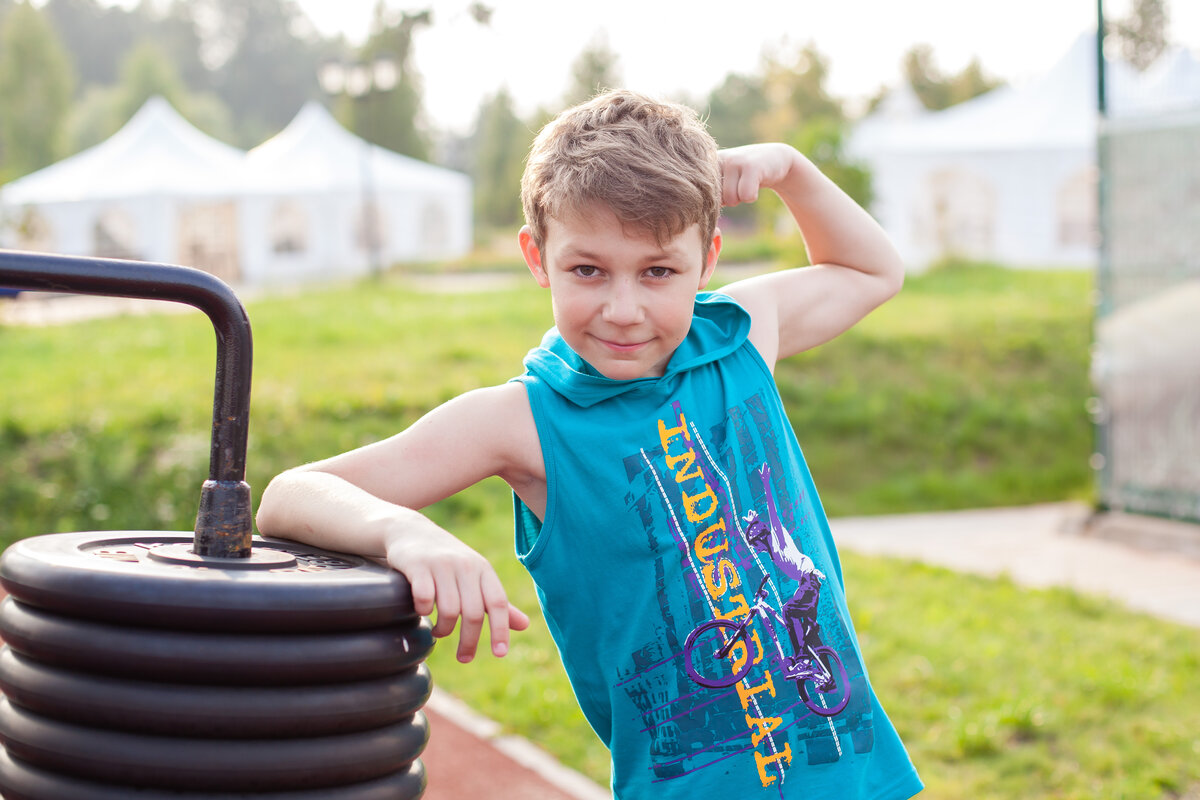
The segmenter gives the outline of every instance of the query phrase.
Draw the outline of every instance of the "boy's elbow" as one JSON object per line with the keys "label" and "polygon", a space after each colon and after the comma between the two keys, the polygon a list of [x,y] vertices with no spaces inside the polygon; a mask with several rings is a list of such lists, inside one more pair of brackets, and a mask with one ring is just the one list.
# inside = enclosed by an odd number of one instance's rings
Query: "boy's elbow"
{"label": "boy's elbow", "polygon": [[278,475],[270,481],[261,496],[258,509],[255,516],[256,525],[260,533],[267,536],[281,536],[285,525],[283,517],[283,510],[288,506],[284,498],[288,494],[287,485],[291,479],[291,470]]}
{"label": "boy's elbow", "polygon": [[895,268],[889,275],[890,279],[888,285],[889,293],[886,298],[890,299],[898,295],[903,287],[905,281],[906,271],[903,262],[897,261]]}
{"label": "boy's elbow", "polygon": [[880,295],[880,303],[890,300],[900,292],[904,283],[906,269],[898,254],[893,254],[884,267],[877,272],[878,283]]}

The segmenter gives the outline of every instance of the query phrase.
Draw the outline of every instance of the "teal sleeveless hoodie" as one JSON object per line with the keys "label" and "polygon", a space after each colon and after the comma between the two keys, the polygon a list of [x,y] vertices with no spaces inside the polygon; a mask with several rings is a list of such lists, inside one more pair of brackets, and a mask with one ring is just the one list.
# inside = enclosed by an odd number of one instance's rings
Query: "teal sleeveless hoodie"
{"label": "teal sleeveless hoodie", "polygon": [[[617,800],[727,800],[731,798],[908,798],[923,788],[903,746],[871,689],[844,597],[841,568],[820,501],[768,367],[748,340],[750,316],[728,296],[703,292],[696,301],[692,328],[660,377],[621,381],[604,378],[576,355],[553,329],[526,358],[523,377],[540,439],[549,493],[543,521],[515,497],[516,553],[536,583],[539,601],[582,710],[612,755],[612,789]],[[715,653],[733,625],[749,615],[761,584],[766,606],[778,612],[797,590],[797,562],[824,575],[815,615],[819,658],[836,680],[826,693],[798,677],[788,663],[799,647],[779,617],[757,616],[724,658]],[[753,545],[755,519],[791,538],[789,551]]]}

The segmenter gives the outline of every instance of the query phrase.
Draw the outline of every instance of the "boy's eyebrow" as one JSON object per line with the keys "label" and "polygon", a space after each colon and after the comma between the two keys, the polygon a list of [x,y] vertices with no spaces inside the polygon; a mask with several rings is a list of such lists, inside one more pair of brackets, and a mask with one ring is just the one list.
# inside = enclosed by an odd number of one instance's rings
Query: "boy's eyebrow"
{"label": "boy's eyebrow", "polygon": [[[570,260],[579,260],[601,262],[605,260],[604,256],[593,252],[585,247],[575,247],[569,246],[560,254],[564,258]],[[645,254],[642,260],[649,261],[655,261],[681,257],[685,255],[680,248],[674,250],[666,248],[661,248],[655,251]]]}

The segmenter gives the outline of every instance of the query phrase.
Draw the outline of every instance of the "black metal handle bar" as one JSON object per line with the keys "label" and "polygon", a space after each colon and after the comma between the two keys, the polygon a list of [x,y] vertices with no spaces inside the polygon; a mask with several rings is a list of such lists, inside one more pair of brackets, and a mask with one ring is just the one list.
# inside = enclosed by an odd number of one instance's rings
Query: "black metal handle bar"
{"label": "black metal handle bar", "polygon": [[195,531],[194,552],[201,556],[247,558],[251,552],[252,518],[249,486],[245,481],[252,358],[252,340],[248,315],[231,288],[215,276],[193,268],[163,264],[0,250],[0,286],[24,290],[123,297],[169,301],[190,305],[204,312],[213,324],[217,339],[216,373],[209,475],[203,486]]}

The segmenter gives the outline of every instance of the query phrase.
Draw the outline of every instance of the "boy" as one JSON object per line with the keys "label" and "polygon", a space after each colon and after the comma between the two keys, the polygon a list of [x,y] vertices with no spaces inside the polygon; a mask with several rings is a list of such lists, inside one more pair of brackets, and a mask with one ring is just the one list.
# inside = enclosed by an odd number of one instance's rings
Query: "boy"
{"label": "boy", "polygon": [[[692,111],[627,92],[609,92],[559,116],[538,134],[521,183],[526,221],[517,239],[536,283],[550,290],[555,326],[525,359],[526,374],[504,385],[474,390],[444,404],[393,438],[279,475],[265,491],[257,518],[261,533],[381,558],[408,578],[419,613],[438,612],[433,634],[446,637],[461,618],[458,658],[472,660],[486,618],[493,655],[507,653],[509,632],[527,627],[527,616],[510,603],[487,560],[416,511],[495,474],[514,491],[517,554],[534,579],[545,616],[584,713],[613,755],[613,795],[621,800],[688,798],[907,798],[922,789],[902,745],[869,688],[841,588],[841,571],[824,516],[771,375],[775,361],[834,338],[900,289],[904,269],[888,240],[872,219],[790,146],[759,145],[720,152]],[[849,702],[834,716],[811,712],[755,630],[752,644],[730,650],[730,659],[753,659],[753,668],[730,689],[712,690],[693,684],[682,662],[685,638],[699,625],[714,618],[739,619],[748,611],[747,596],[764,580],[778,609],[796,589],[792,579],[749,543],[744,515],[763,504],[766,471],[781,524],[826,578],[819,612],[823,642],[836,651],[849,677]],[[801,228],[814,267],[762,275],[704,294],[720,254],[719,207],[754,201],[763,187],[780,195]]]}

